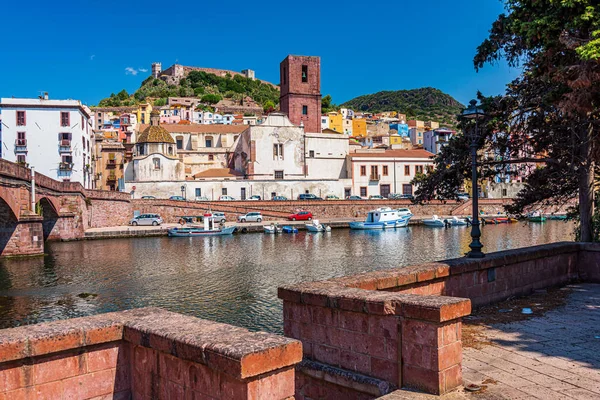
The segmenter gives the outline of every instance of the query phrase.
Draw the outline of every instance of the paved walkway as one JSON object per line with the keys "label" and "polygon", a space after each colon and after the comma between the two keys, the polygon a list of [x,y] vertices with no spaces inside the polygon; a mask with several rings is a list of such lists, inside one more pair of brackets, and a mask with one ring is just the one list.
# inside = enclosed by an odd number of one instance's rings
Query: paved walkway
{"label": "paved walkway", "polygon": [[[463,374],[466,385],[473,383],[485,387],[481,392],[469,393],[462,390],[440,398],[444,400],[462,399],[600,399],[600,284],[578,284],[569,286],[572,291],[565,306],[549,312],[545,316],[508,324],[497,324],[485,329],[483,333],[488,342],[483,344],[480,349],[463,348]],[[385,396],[385,400],[416,399],[427,399],[436,397],[401,391]]]}

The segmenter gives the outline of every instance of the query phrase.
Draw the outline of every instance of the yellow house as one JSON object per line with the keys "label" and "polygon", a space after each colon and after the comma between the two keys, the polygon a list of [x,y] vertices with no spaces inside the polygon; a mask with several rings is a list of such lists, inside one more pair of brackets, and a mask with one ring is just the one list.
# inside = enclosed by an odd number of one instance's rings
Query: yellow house
{"label": "yellow house", "polygon": [[395,145],[402,144],[403,140],[402,141],[403,137],[402,136],[396,134],[396,135],[389,135],[390,145]]}
{"label": "yellow house", "polygon": [[343,125],[343,117],[341,113],[335,112],[330,112],[328,113],[329,121],[329,129],[333,130],[337,132],[342,133],[344,132]]}
{"label": "yellow house", "polygon": [[367,126],[366,119],[358,118],[356,118],[352,120],[352,136],[357,137],[366,137],[367,135]]}
{"label": "yellow house", "polygon": [[137,120],[139,124],[149,124],[150,122],[150,112],[151,114],[153,108],[151,103],[143,103],[138,106],[137,112],[136,110]]}

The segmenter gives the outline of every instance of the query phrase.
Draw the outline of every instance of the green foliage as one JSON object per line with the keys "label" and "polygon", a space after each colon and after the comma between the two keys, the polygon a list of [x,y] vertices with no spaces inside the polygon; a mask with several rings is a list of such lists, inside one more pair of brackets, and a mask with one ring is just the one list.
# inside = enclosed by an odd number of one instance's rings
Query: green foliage
{"label": "green foliage", "polygon": [[263,105],[263,111],[266,113],[271,113],[271,112],[275,111],[275,104],[273,101],[269,100]]}
{"label": "green foliage", "polygon": [[328,94],[322,97],[322,102],[321,106],[322,110],[321,109],[323,115],[329,112],[336,111],[339,107],[333,103],[331,95]]}
{"label": "green foliage", "polygon": [[223,98],[219,95],[213,94],[206,94],[202,96],[201,101],[205,103],[212,104],[217,104]]}
{"label": "green foliage", "polygon": [[154,106],[161,107],[166,105],[167,101],[167,99],[165,98],[159,98],[154,101]]}
{"label": "green foliage", "polygon": [[447,125],[453,126],[456,125],[456,115],[464,106],[452,97],[435,88],[421,88],[421,89],[390,91],[384,91],[373,94],[360,96],[344,103],[340,107],[345,107],[364,112],[371,112],[396,111],[407,114],[407,117],[428,120],[436,120]]}

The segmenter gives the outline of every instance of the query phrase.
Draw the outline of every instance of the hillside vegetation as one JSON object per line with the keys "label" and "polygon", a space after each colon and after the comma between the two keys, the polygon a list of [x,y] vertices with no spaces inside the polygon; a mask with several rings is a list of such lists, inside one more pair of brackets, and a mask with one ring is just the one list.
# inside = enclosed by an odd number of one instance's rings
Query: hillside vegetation
{"label": "hillside vegetation", "polygon": [[241,101],[246,96],[250,97],[257,103],[263,106],[275,105],[279,103],[279,88],[256,80],[249,79],[239,75],[222,77],[201,71],[191,71],[186,78],[181,79],[178,85],[169,85],[161,79],[156,79],[151,76],[144,80],[138,90],[131,95],[124,90],[100,101],[98,105],[102,107],[109,107],[135,105],[145,101],[149,98],[153,100],[157,106],[165,104],[167,97],[197,97],[207,104],[215,104],[223,98]]}
{"label": "hillside vegetation", "polygon": [[353,109],[357,111],[370,112],[397,111],[401,113],[406,114],[408,119],[413,119],[438,121],[443,124],[452,126],[456,125],[456,114],[460,113],[464,106],[459,102],[449,95],[444,93],[438,89],[428,87],[424,88],[408,90],[388,91],[384,91],[373,94],[360,96],[344,103],[340,106]]}

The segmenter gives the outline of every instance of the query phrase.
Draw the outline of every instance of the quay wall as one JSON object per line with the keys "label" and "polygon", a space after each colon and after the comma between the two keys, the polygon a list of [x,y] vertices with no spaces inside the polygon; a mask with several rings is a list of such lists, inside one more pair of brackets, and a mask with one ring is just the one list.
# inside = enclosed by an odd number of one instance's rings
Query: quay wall
{"label": "quay wall", "polygon": [[283,301],[284,335],[302,341],[304,360],[297,366],[296,385],[296,399],[341,396],[352,399],[376,398],[401,387],[414,389],[440,395],[449,392],[462,384],[462,369],[461,318],[469,314],[472,306],[483,306],[514,296],[525,296],[538,289],[561,285],[577,279],[600,282],[600,244],[558,243],[486,254],[484,259],[456,259],[367,273],[321,281],[279,287],[278,295]]}
{"label": "quay wall", "polygon": [[301,360],[301,345],[298,341],[267,333],[253,333],[241,328],[185,316],[154,308],[145,308],[3,330],[0,331],[0,398],[46,398],[50,399],[67,398],[158,399],[207,398],[216,399],[288,399],[294,395],[294,365]]}

